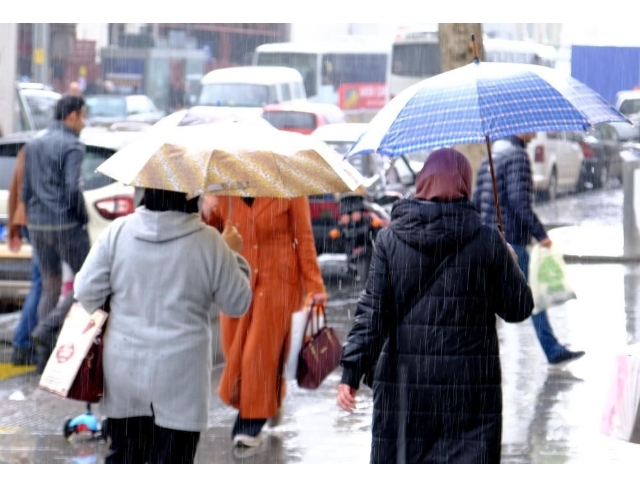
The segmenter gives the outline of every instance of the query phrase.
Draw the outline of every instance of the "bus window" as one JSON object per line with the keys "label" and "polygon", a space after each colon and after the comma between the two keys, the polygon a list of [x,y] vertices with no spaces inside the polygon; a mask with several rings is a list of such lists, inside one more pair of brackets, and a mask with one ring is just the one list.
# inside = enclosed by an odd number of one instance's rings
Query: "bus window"
{"label": "bus window", "polygon": [[[319,101],[338,105],[345,110],[350,110],[365,107],[379,109],[386,103],[386,86],[388,63],[388,55],[384,54],[356,53],[333,53],[324,55],[322,61],[322,91]],[[353,84],[360,85],[357,89],[357,97],[349,94]]]}
{"label": "bus window", "polygon": [[317,75],[317,54],[313,54],[276,52],[258,52],[256,65],[261,66],[281,66],[290,67],[298,70],[301,74],[303,78],[306,93],[307,97],[314,97],[317,93],[316,83]]}
{"label": "bus window", "polygon": [[393,46],[392,63],[392,73],[396,75],[408,76],[424,78],[440,74],[441,70],[441,59],[440,55],[439,44],[435,43],[408,43]]}
{"label": "bus window", "polygon": [[323,65],[323,79],[326,74],[330,83],[337,89],[343,84],[348,83],[385,83],[386,79],[387,61],[388,57],[383,54],[371,54],[351,53],[349,54],[327,54],[323,56],[322,67]]}

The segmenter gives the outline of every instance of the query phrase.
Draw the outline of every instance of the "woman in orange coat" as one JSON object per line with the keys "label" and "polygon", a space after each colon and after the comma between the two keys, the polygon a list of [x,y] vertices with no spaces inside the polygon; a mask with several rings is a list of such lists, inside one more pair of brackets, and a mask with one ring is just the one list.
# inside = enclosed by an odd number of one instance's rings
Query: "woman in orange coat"
{"label": "woman in orange coat", "polygon": [[290,199],[224,197],[206,197],[203,215],[206,222],[222,231],[227,223],[232,223],[243,238],[242,255],[251,265],[252,305],[242,318],[230,318],[221,313],[220,322],[223,353],[225,357],[225,367],[219,384],[218,393],[223,402],[236,408],[239,412],[231,435],[235,446],[253,447],[260,444],[260,432],[268,418],[276,417],[285,395],[286,383],[282,376],[283,368],[289,348],[291,315],[302,307],[306,295],[310,294],[315,304],[326,304],[327,296],[317,259],[312,230],[308,199],[304,197]]}

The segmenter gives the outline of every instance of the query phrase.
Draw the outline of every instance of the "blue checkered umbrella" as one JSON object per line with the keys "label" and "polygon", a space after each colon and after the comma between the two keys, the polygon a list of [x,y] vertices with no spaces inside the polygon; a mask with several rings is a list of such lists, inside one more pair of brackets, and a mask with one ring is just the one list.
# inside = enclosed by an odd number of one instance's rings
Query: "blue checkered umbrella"
{"label": "blue checkered umbrella", "polygon": [[371,121],[367,130],[345,156],[349,157],[360,153],[375,152],[393,157],[426,149],[473,143],[485,143],[510,135],[531,132],[563,130],[585,130],[599,123],[612,122],[630,122],[593,90],[573,78],[563,75],[554,69],[540,66],[514,63],[476,62],[427,79],[406,89],[388,103]]}
{"label": "blue checkered umbrella", "polygon": [[427,79],[406,89],[386,105],[369,124],[368,128],[345,156],[346,158],[362,153],[375,152],[393,157],[422,150],[471,143],[487,143],[499,231],[504,234],[491,151],[491,141],[511,135],[523,133],[563,130],[585,130],[599,123],[614,122],[631,122],[609,104],[597,93],[573,78],[565,76],[551,68],[527,64],[478,62],[476,43],[472,37],[476,57],[473,63]]}

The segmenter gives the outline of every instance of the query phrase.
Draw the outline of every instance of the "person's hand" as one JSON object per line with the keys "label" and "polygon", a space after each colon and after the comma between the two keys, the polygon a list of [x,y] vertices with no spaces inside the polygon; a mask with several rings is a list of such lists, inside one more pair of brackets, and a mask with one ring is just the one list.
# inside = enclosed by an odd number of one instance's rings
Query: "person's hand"
{"label": "person's hand", "polygon": [[223,231],[222,236],[229,248],[235,252],[240,253],[242,249],[243,245],[243,240],[236,227],[230,223],[227,222]]}
{"label": "person's hand", "polygon": [[317,306],[326,306],[328,298],[327,294],[325,293],[316,293],[311,295],[311,304]]}
{"label": "person's hand", "polygon": [[552,246],[552,242],[548,237],[538,243],[542,246],[542,247],[549,248]]}
{"label": "person's hand", "polygon": [[218,199],[216,196],[205,194],[203,197],[201,210],[201,214],[204,219],[208,219],[208,218],[211,213],[212,209],[218,205]]}
{"label": "person's hand", "polygon": [[8,249],[12,252],[18,253],[22,246],[22,238],[19,231],[15,232],[10,230],[9,236],[7,242]]}
{"label": "person's hand", "polygon": [[348,412],[352,412],[355,408],[356,404],[356,397],[357,389],[353,389],[353,388],[346,384],[342,383],[338,385],[338,394],[337,401],[339,406],[343,409]]}

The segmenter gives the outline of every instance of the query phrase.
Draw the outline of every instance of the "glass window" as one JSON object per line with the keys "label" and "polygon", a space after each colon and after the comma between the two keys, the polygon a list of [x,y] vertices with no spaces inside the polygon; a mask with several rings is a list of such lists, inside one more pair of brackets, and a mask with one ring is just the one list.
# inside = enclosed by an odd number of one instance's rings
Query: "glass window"
{"label": "glass window", "polygon": [[323,72],[323,80],[325,76],[336,89],[341,85],[347,83],[385,83],[387,78],[387,62],[388,56],[385,54],[368,54],[355,53],[351,54],[328,54],[324,55],[322,60]]}
{"label": "glass window", "polygon": [[117,97],[105,96],[103,97],[98,96],[94,97],[86,97],[87,118],[104,117],[110,118],[113,117],[126,117],[127,111],[127,103],[125,97]]}
{"label": "glass window", "polygon": [[293,83],[291,84],[292,88],[292,91],[294,99],[303,99],[306,97],[304,92],[303,91],[303,86],[298,83]]}
{"label": "glass window", "polygon": [[126,99],[127,109],[127,114],[136,114],[153,113],[157,111],[156,107],[153,103],[148,97],[144,96],[131,96]]}
{"label": "glass window", "polygon": [[60,97],[57,93],[36,95],[38,94],[25,93],[25,99],[32,118],[34,123],[34,130],[40,130],[44,129],[54,120],[55,107]]}
{"label": "glass window", "polygon": [[[16,163],[16,155],[0,154],[0,190],[9,190],[9,189]],[[16,151],[17,154],[17,148]]]}
{"label": "glass window", "polygon": [[19,98],[17,93],[14,99],[14,110],[13,131],[16,132],[26,131],[30,129],[28,129],[28,120],[26,112],[23,108],[23,105]]}
{"label": "glass window", "polygon": [[632,115],[640,112],[640,99],[631,99],[623,101],[621,105],[619,110],[622,114],[627,115]]}
{"label": "glass window", "polygon": [[85,155],[83,160],[82,175],[84,190],[91,190],[100,188],[111,184],[115,181],[104,174],[96,172],[97,167],[112,155],[115,154],[113,150],[91,146],[87,146]]}
{"label": "glass window", "polygon": [[280,85],[281,89],[282,99],[281,101],[289,101],[293,99],[290,86],[288,83],[284,83]]}
{"label": "glass window", "polygon": [[292,53],[280,53],[258,52],[256,65],[269,66],[280,66],[293,68],[299,71],[302,76],[307,97],[314,97],[317,93],[318,79],[317,64],[318,54]]}
{"label": "glass window", "polygon": [[392,74],[425,78],[439,74],[441,71],[441,64],[440,49],[438,43],[426,43],[422,44],[412,44],[396,45],[393,47],[392,62]]}
{"label": "glass window", "polygon": [[317,128],[316,116],[310,113],[288,111],[275,111],[273,112],[267,112],[263,113],[263,118],[265,119],[275,127],[279,129],[308,129],[312,130]]}
{"label": "glass window", "polygon": [[[97,167],[114,154],[114,150],[92,146],[87,146],[85,155],[83,160],[82,175],[85,190],[97,189],[113,183],[113,179],[101,173],[96,172]],[[7,144],[0,147],[0,190],[8,190],[12,179],[16,164],[17,158],[17,153],[24,144],[21,143],[17,144]]]}
{"label": "glass window", "polygon": [[199,105],[212,106],[245,107],[261,107],[278,101],[275,92],[275,87],[271,87],[263,85],[235,83],[212,83],[203,85],[199,100]]}

